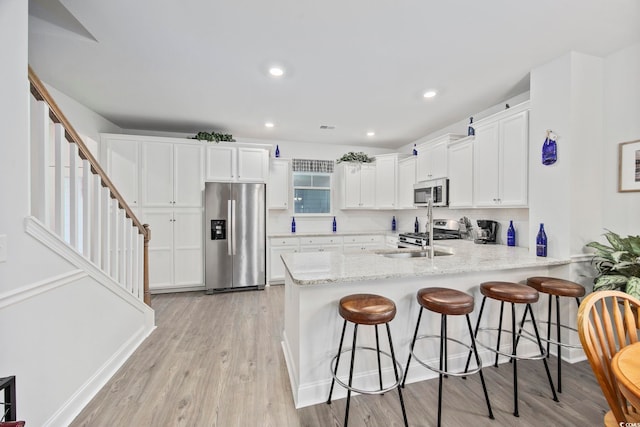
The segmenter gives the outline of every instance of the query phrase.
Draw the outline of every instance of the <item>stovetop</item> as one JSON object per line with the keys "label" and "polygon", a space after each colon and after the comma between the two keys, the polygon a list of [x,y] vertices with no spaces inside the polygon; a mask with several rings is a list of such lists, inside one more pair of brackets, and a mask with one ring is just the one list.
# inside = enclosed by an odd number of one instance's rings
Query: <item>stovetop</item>
{"label": "stovetop", "polygon": [[[440,231],[434,229],[433,241],[434,240],[460,239],[461,237],[459,233],[451,233]],[[422,232],[420,233],[402,233],[398,236],[407,238],[418,239],[429,239],[429,233]]]}

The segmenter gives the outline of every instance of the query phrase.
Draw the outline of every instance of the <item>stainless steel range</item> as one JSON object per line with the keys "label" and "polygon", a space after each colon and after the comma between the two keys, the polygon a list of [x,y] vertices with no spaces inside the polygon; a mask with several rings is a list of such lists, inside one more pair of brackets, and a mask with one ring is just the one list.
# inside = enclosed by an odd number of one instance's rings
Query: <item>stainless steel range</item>
{"label": "stainless steel range", "polygon": [[[433,240],[437,240],[460,239],[461,237],[459,224],[456,220],[434,219],[433,224]],[[428,245],[429,235],[426,231],[421,233],[403,233],[399,234],[399,240],[398,247],[403,248],[421,247]]]}

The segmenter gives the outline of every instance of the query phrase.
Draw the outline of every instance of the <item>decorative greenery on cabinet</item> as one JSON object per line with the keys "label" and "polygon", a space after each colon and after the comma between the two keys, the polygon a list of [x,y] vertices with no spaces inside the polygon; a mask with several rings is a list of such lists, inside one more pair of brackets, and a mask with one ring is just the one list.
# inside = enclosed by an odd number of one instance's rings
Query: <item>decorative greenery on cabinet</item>
{"label": "decorative greenery on cabinet", "polygon": [[211,133],[207,132],[198,132],[192,139],[202,140],[210,142],[215,142],[217,143],[222,141],[227,142],[235,142],[235,140],[231,134],[226,134],[214,132],[212,131]]}
{"label": "decorative greenery on cabinet", "polygon": [[349,152],[341,157],[342,158],[337,159],[337,163],[346,162],[370,163],[374,161],[376,157],[370,157],[363,152]]}

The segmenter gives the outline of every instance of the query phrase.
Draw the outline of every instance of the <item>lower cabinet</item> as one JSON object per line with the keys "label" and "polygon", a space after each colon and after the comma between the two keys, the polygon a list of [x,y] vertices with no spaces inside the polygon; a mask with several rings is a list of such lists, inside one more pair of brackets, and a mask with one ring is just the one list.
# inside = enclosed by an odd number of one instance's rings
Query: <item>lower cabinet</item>
{"label": "lower cabinet", "polygon": [[329,251],[342,252],[343,240],[342,236],[320,236],[316,237],[306,237],[300,238],[300,248],[301,252],[322,252]]}
{"label": "lower cabinet", "polygon": [[354,236],[346,236],[344,239],[344,253],[359,252],[376,249],[380,249],[385,247],[385,240],[384,236],[380,235],[358,235]]}
{"label": "lower cabinet", "polygon": [[284,254],[299,252],[299,239],[296,237],[287,237],[283,238],[269,238],[269,263],[268,280],[269,284],[284,283],[285,271],[283,262],[280,256]]}
{"label": "lower cabinet", "polygon": [[151,239],[149,243],[149,286],[151,291],[168,290],[189,287],[197,288],[203,286],[203,219],[202,209],[198,208],[170,209],[156,208],[158,209],[145,209],[142,213],[143,222],[149,223],[151,231]]}

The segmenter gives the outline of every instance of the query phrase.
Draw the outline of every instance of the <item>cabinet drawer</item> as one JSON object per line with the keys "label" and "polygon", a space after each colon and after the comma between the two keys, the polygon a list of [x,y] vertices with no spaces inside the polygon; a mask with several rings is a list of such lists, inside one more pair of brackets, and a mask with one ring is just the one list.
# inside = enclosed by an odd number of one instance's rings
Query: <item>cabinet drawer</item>
{"label": "cabinet drawer", "polygon": [[272,247],[279,246],[298,246],[299,244],[299,240],[298,238],[290,237],[284,237],[282,238],[271,238],[270,240],[270,244]]}
{"label": "cabinet drawer", "polygon": [[300,245],[311,245],[340,244],[344,243],[342,237],[338,236],[318,236],[314,237],[300,237]]}
{"label": "cabinet drawer", "polygon": [[380,243],[384,242],[384,236],[380,235],[358,235],[356,236],[347,236],[344,238],[345,244],[352,243]]}

